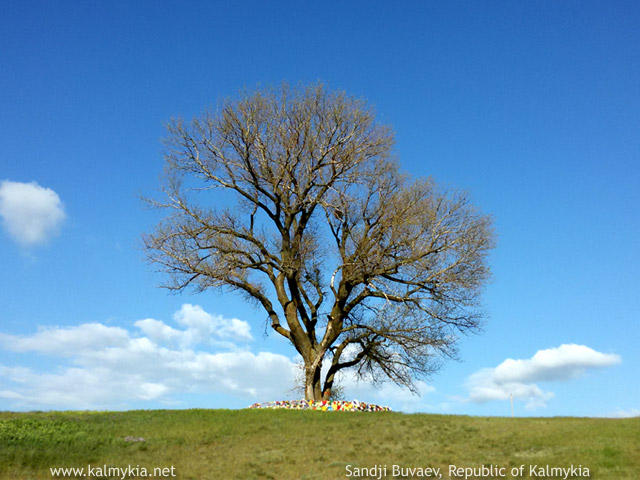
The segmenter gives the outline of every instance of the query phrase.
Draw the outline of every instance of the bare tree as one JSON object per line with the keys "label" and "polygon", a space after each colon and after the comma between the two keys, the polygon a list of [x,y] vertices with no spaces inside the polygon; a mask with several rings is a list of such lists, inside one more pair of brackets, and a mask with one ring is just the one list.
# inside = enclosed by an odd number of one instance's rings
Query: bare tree
{"label": "bare tree", "polygon": [[[144,239],[149,258],[169,273],[168,289],[181,290],[192,285],[199,291],[222,287],[242,292],[265,310],[271,328],[292,343],[303,359],[306,399],[329,399],[337,372],[352,368],[362,377],[375,382],[388,379],[415,391],[415,380],[434,371],[442,357],[454,354],[457,333],[476,330],[480,319],[477,298],[489,274],[486,257],[493,244],[490,218],[475,211],[464,194],[443,192],[430,180],[413,180],[400,173],[392,157],[393,131],[376,123],[371,109],[364,102],[317,85],[301,88],[282,88],[251,93],[224,104],[216,114],[206,114],[188,123],[173,120],[167,131],[165,200],[154,204],[172,213]],[[215,201],[234,205],[229,208],[216,208]]]}

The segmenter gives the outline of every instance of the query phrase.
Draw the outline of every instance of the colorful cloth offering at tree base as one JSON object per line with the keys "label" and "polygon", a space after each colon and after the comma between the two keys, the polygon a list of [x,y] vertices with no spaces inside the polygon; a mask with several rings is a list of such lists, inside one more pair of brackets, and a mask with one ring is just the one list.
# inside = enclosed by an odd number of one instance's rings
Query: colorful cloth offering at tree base
{"label": "colorful cloth offering at tree base", "polygon": [[296,400],[286,400],[282,401],[276,401],[260,403],[255,403],[247,408],[258,409],[281,409],[304,410],[333,411],[354,411],[377,412],[391,411],[390,407],[370,404],[356,400],[352,401],[318,401]]}

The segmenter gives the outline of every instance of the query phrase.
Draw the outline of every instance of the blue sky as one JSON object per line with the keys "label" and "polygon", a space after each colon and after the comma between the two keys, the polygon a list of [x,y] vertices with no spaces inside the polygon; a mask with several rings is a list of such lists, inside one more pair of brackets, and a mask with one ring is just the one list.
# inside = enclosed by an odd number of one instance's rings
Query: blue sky
{"label": "blue sky", "polygon": [[[16,2],[5,4],[0,22],[0,216],[0,410],[92,408],[239,408],[256,401],[286,397],[295,371],[294,350],[264,330],[264,314],[229,293],[171,294],[157,287],[163,278],[144,262],[140,236],[159,220],[159,213],[146,209],[138,197],[158,191],[165,123],[174,116],[190,118],[243,88],[321,81],[367,100],[375,107],[380,121],[394,126],[401,168],[415,176],[432,176],[442,185],[466,189],[477,206],[494,217],[499,244],[491,256],[493,278],[483,298],[488,317],[483,334],[460,338],[459,361],[450,361],[422,386],[419,398],[391,386],[376,390],[345,379],[348,395],[410,411],[488,415],[510,414],[505,392],[514,392],[516,415],[640,415],[639,356],[640,193],[640,9],[636,2],[346,2],[329,5],[323,2]],[[213,325],[226,325],[223,336],[207,336]]]}

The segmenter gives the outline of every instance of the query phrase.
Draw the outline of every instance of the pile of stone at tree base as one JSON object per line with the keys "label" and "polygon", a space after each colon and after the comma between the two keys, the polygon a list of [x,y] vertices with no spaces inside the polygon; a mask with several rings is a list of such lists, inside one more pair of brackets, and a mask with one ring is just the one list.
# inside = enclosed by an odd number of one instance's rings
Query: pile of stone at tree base
{"label": "pile of stone at tree base", "polygon": [[304,410],[333,411],[348,411],[352,412],[356,411],[377,412],[392,411],[389,407],[370,404],[356,400],[350,401],[327,401],[285,400],[283,401],[276,401],[261,403],[255,403],[248,408],[254,409],[281,409]]}

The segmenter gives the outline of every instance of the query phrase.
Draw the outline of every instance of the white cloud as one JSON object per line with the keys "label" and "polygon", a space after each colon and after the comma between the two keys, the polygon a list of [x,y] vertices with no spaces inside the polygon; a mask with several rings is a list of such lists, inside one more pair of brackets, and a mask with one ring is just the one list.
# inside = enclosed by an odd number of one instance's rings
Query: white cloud
{"label": "white cloud", "polygon": [[129,340],[129,335],[126,330],[116,327],[110,327],[96,323],[91,323],[67,328],[53,328],[41,329],[36,333],[30,336],[24,336],[8,335],[0,333],[0,346],[8,350],[19,352],[25,352],[29,351],[48,354],[55,354],[65,356],[71,356],[84,351],[125,345]]}
{"label": "white cloud", "polygon": [[62,203],[57,193],[51,189],[42,187],[35,182],[27,183],[16,182],[5,180],[0,183],[0,216],[8,233],[22,246],[34,246],[45,242],[56,233],[65,216]]}
{"label": "white cloud", "polygon": [[146,319],[135,322],[135,326],[156,343],[162,344],[177,345],[184,348],[201,344],[208,344],[227,348],[235,346],[232,342],[247,342],[253,340],[250,330],[250,325],[245,321],[236,318],[226,319],[219,315],[212,315],[205,311],[199,305],[184,304],[174,315],[174,320],[186,329],[180,331],[158,320],[152,319]]}
{"label": "white cloud", "polygon": [[104,408],[118,404],[123,401],[150,400],[158,397],[167,390],[164,385],[142,381],[142,377],[132,372],[119,372],[107,367],[70,367],[56,373],[38,373],[28,369],[18,372],[13,372],[9,369],[0,369],[0,376],[16,384],[13,389],[0,392],[0,397],[11,400],[13,404],[25,408],[60,408],[67,409]]}
{"label": "white cloud", "polygon": [[187,327],[187,331],[191,332],[194,337],[193,342],[196,343],[212,335],[224,339],[244,341],[248,341],[252,340],[249,323],[235,318],[227,320],[219,315],[213,316],[203,310],[200,306],[188,304],[184,304],[180,310],[174,315],[174,319],[180,324]]}
{"label": "white cloud", "polygon": [[16,400],[14,404],[21,408],[45,407],[50,408],[106,408],[138,400],[155,400],[169,397],[173,394],[194,393],[219,393],[235,395],[246,399],[247,404],[259,400],[283,398],[293,382],[295,365],[288,357],[271,353],[231,352],[215,353],[169,350],[150,343],[144,349],[132,339],[131,344],[125,347],[98,351],[93,354],[84,353],[77,358],[74,366],[63,368],[57,373],[39,373],[27,368],[17,372],[9,368],[0,368],[0,377],[14,383],[13,387],[0,392],[0,397]]}
{"label": "white cloud", "polygon": [[294,362],[286,356],[267,352],[252,353],[235,347],[233,351],[211,352],[195,350],[191,347],[198,343],[205,343],[202,337],[209,331],[221,338],[231,338],[245,341],[251,338],[249,325],[244,321],[209,315],[201,307],[186,304],[175,315],[176,321],[186,328],[178,330],[152,318],[134,323],[145,336],[136,336],[124,329],[95,323],[71,327],[42,329],[32,335],[23,336],[0,334],[0,346],[7,350],[19,352],[33,352],[66,358],[69,364],[63,364],[53,372],[39,372],[20,366],[0,366],[0,379],[11,386],[0,391],[0,396],[18,408],[110,408],[127,405],[130,401],[170,400],[171,396],[186,393],[221,393],[235,395],[246,399],[247,404],[259,400],[284,398],[294,382],[296,367]]}
{"label": "white cloud", "polygon": [[555,348],[538,351],[531,359],[519,360],[507,359],[495,369],[494,374],[497,381],[503,383],[515,381],[522,382],[565,380],[579,376],[588,369],[611,366],[620,362],[620,356],[613,354],[606,354],[598,352],[584,345],[565,344]]}
{"label": "white cloud", "polygon": [[623,418],[640,417],[640,409],[630,408],[632,409],[621,409],[617,410],[611,414],[610,415],[606,415],[606,417],[613,418]]}
{"label": "white cloud", "polygon": [[620,363],[621,359],[618,355],[601,353],[583,345],[569,344],[564,344],[558,347],[539,351],[532,357],[528,359],[507,359],[495,368],[484,368],[468,377],[466,385],[469,390],[469,400],[475,402],[485,402],[495,400],[508,400],[512,394],[515,399],[527,400],[527,408],[535,408],[545,406],[547,401],[554,396],[553,392],[548,392],[541,389],[535,382],[554,381],[564,381],[581,376],[588,370],[607,367]]}
{"label": "white cloud", "polygon": [[185,336],[185,332],[176,329],[168,325],[161,321],[150,318],[141,320],[135,322],[134,325],[140,329],[149,339],[156,343],[163,344],[179,344]]}

